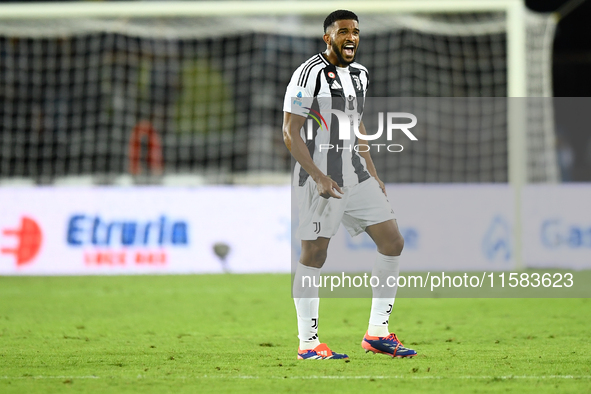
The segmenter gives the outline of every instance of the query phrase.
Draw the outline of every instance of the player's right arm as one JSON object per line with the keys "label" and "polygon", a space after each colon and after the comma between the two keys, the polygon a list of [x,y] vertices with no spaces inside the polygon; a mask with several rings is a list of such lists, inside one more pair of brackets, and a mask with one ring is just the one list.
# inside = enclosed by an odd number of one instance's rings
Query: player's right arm
{"label": "player's right arm", "polygon": [[285,144],[293,156],[303,168],[312,178],[316,184],[318,192],[322,197],[327,198],[333,197],[339,199],[342,197],[335,192],[344,193],[335,181],[326,175],[317,167],[312,158],[307,147],[300,134],[300,130],[304,125],[306,118],[299,115],[284,111],[283,128],[283,137]]}

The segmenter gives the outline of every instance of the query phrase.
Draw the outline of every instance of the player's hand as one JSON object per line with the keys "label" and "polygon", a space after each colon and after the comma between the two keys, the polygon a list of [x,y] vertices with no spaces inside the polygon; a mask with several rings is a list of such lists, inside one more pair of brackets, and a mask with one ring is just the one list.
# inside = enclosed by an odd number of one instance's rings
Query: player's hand
{"label": "player's hand", "polygon": [[327,199],[331,197],[335,198],[340,199],[341,197],[337,192],[341,194],[345,194],[344,193],[335,181],[330,178],[329,176],[323,175],[316,181],[318,193],[320,194],[320,196]]}
{"label": "player's hand", "polygon": [[386,190],[384,182],[383,182],[378,178],[376,176],[377,183],[378,181],[379,186],[384,194],[387,196]]}

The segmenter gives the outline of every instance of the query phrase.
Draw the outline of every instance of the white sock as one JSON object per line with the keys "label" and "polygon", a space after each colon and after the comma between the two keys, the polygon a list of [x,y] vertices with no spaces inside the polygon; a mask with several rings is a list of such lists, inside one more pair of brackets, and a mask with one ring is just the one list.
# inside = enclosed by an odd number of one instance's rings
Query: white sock
{"label": "white sock", "polygon": [[[390,333],[388,327],[389,319],[394,303],[398,285],[391,287],[387,286],[388,277],[392,276],[398,279],[399,273],[399,260],[400,256],[387,256],[383,255],[378,252],[374,266],[371,274],[379,279],[379,286],[372,289],[372,303],[368,329],[369,336],[377,336],[382,337],[386,336]],[[384,283],[384,287],[380,286]]]}
{"label": "white sock", "polygon": [[320,344],[317,333],[318,329],[318,314],[319,306],[318,287],[320,283],[320,269],[306,266],[298,262],[294,277],[293,290],[294,301],[297,313],[299,346],[301,350],[312,349]]}

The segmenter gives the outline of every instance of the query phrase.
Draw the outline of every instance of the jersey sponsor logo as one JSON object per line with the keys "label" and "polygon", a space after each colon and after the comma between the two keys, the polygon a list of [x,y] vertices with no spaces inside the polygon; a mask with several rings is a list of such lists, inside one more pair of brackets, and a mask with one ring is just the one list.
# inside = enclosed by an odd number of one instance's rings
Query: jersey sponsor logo
{"label": "jersey sponsor logo", "polygon": [[30,217],[22,216],[20,222],[20,226],[17,228],[11,228],[3,229],[2,234],[7,237],[16,237],[17,241],[15,246],[9,247],[5,246],[0,251],[3,254],[9,254],[14,255],[17,268],[30,263],[37,257],[43,240],[42,230],[36,221]]}
{"label": "jersey sponsor logo", "polygon": [[[349,111],[357,111],[357,100],[355,96],[351,95],[350,94],[347,98],[347,106]],[[351,126],[353,126],[353,122],[354,120],[352,116],[350,116],[351,122]]]}
{"label": "jersey sponsor logo", "polygon": [[338,89],[342,89],[342,86],[337,82],[339,81],[334,80],[334,82],[332,83],[330,88],[335,90]]}

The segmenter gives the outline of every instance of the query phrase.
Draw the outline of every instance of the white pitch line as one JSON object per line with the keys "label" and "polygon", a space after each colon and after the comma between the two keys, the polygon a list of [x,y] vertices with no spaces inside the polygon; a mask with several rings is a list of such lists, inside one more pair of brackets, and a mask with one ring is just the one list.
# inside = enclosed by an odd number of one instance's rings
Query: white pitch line
{"label": "white pitch line", "polygon": [[[514,379],[591,379],[591,376],[558,375],[538,376],[478,376],[418,376],[402,376],[398,375],[384,376],[317,376],[313,375],[311,376],[288,376],[289,379],[420,379],[497,379],[507,380]],[[237,378],[260,378],[257,376],[237,376]],[[273,379],[285,379],[285,377],[277,376],[267,377]]]}
{"label": "white pitch line", "polygon": [[98,376],[0,376],[0,379],[100,379],[100,377]]}
{"label": "white pitch line", "polygon": [[[305,380],[324,379],[378,379],[382,380],[393,379],[409,379],[413,380],[432,379],[495,379],[507,380],[516,379],[591,379],[591,375],[584,375],[580,376],[572,375],[544,375],[540,376],[518,375],[514,376],[510,375],[506,376],[411,376],[392,375],[386,376],[371,376],[367,375],[359,376],[333,376],[335,375],[321,376],[314,375],[306,376],[265,376],[243,375],[213,375],[191,376],[173,376],[169,375],[163,376],[152,376],[138,375],[137,379],[150,378],[177,379],[206,379],[210,378],[225,379],[301,379]],[[0,376],[0,379],[96,379],[101,379],[101,376]],[[109,377],[109,379],[118,379],[115,377]],[[126,377],[120,377],[126,379]]]}

